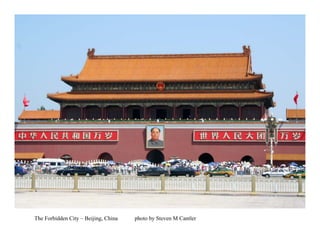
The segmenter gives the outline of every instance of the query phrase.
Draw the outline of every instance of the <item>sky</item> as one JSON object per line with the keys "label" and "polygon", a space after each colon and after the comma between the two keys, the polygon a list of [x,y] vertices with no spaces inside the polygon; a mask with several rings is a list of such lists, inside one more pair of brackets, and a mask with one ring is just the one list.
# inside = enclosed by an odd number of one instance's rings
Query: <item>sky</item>
{"label": "sky", "polygon": [[242,53],[242,45],[249,45],[251,49],[253,72],[263,75],[263,82],[266,86],[266,90],[274,93],[274,100],[277,106],[271,109],[271,114],[280,119],[285,120],[286,109],[296,109],[293,99],[297,91],[299,95],[297,108],[301,109],[305,108],[305,15],[301,14],[295,15],[291,14],[279,15],[272,14],[264,15],[224,15],[220,14],[190,15],[181,14],[165,15],[118,15],[114,14],[106,15],[44,15],[16,14],[15,19],[15,110],[15,121],[24,109],[22,101],[25,95],[31,102],[25,110],[36,110],[43,106],[48,110],[54,109],[59,111],[59,105],[47,98],[47,93],[66,92],[72,89],[61,80],[61,76],[80,73],[84,65],[88,48],[95,48],[95,55],[142,54],[179,54],[202,53]]}

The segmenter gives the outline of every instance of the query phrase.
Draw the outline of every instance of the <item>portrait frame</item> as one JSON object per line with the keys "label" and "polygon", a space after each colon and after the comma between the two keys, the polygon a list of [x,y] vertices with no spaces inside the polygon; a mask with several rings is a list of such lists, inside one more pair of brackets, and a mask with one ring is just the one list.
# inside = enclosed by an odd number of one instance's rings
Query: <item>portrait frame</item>
{"label": "portrait frame", "polygon": [[[164,125],[159,125],[155,124],[157,125],[147,125],[146,127],[145,144],[147,149],[151,149],[164,148],[165,144],[165,129]],[[159,137],[158,141],[154,140],[153,142],[151,135],[152,130],[155,129],[155,128],[159,130]]]}

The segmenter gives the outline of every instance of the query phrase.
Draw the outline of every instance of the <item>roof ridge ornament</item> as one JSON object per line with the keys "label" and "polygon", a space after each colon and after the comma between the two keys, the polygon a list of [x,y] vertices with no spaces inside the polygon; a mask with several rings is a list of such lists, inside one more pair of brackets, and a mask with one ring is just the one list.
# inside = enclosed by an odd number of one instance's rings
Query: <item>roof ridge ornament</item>
{"label": "roof ridge ornament", "polygon": [[251,50],[249,44],[248,46],[244,45],[243,46],[243,53],[246,55],[250,55],[251,54]]}
{"label": "roof ridge ornament", "polygon": [[94,57],[95,49],[96,48],[92,48],[91,51],[89,47],[87,54],[88,57],[90,58]]}
{"label": "roof ridge ornament", "polygon": [[249,60],[248,59],[247,71],[247,75],[252,74],[254,74],[253,70],[252,72],[252,67],[251,52],[250,46],[243,45],[243,54],[247,56],[248,56]]}

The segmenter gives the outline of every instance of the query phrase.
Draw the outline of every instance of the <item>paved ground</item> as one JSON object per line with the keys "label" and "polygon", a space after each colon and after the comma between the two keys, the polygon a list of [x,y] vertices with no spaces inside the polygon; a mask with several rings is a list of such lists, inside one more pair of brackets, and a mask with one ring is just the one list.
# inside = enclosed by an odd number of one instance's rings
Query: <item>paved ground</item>
{"label": "paved ground", "polygon": [[247,193],[243,194],[239,193],[223,193],[217,194],[189,193],[166,193],[162,194],[158,192],[150,193],[134,193],[136,192],[122,193],[93,191],[79,192],[47,192],[43,191],[33,192],[17,191],[15,194],[15,207],[18,208],[305,208],[305,197],[291,194],[277,194],[273,193],[269,194],[258,194],[252,195]]}

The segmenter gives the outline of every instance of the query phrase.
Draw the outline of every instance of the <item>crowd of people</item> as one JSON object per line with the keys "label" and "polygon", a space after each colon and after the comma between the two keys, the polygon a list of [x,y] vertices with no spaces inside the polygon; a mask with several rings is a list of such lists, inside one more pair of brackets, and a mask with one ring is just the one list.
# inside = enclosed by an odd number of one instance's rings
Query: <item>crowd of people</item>
{"label": "crowd of people", "polygon": [[[233,161],[213,162],[206,164],[200,161],[195,161],[184,159],[170,159],[172,160],[165,161],[159,164],[152,163],[147,160],[136,160],[130,161],[126,163],[102,160],[79,161],[73,160],[66,160],[66,166],[85,166],[89,167],[100,166],[104,166],[111,170],[112,174],[131,175],[136,175],[139,170],[144,170],[149,167],[156,166],[160,166],[166,169],[172,169],[177,166],[186,166],[191,167],[203,174],[207,171],[212,170],[219,166],[223,166],[232,169],[235,175],[260,175],[264,172],[273,169],[270,165],[266,164],[258,166],[253,165],[249,162],[237,162]],[[35,172],[36,173],[53,173],[55,172],[50,170],[50,166],[44,164],[44,165],[39,166],[34,162],[18,160],[14,164],[22,167],[29,173]],[[296,168],[289,164],[282,164],[281,167],[286,167],[289,171]]]}

